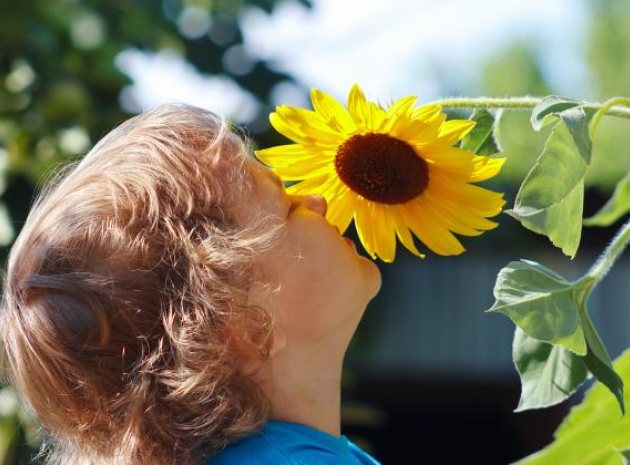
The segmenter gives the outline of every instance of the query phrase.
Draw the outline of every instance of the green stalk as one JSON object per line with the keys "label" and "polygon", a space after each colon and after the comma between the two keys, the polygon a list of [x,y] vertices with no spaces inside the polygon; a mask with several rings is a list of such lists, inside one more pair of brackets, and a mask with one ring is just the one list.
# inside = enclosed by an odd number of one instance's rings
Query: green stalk
{"label": "green stalk", "polygon": [[592,139],[593,138],[597,127],[599,124],[602,117],[613,107],[618,106],[627,107],[623,110],[627,110],[630,106],[630,99],[623,97],[613,97],[602,104],[599,109],[593,117],[590,123],[589,129],[589,133]]}
{"label": "green stalk", "polygon": [[[488,109],[531,110],[542,101],[542,98],[528,97],[498,98],[480,97],[475,98],[448,98],[430,102],[430,104],[440,104],[443,108]],[[624,108],[618,108],[617,105],[609,105],[610,101],[604,104],[583,102],[586,107],[598,110],[607,107],[604,112],[608,115],[628,119],[630,119],[630,109]],[[619,105],[624,105],[620,101]]]}
{"label": "green stalk", "polygon": [[609,244],[602,254],[592,266],[586,275],[582,279],[590,281],[592,287],[604,278],[610,270],[613,265],[622,253],[630,241],[630,220],[628,220],[619,230],[617,234]]}

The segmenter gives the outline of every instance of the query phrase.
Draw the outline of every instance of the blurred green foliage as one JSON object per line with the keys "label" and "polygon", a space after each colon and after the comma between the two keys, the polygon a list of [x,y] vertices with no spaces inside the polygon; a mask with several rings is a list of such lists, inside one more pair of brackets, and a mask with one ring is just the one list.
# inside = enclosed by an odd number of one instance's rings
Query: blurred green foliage
{"label": "blurred green foliage", "polygon": [[[518,42],[509,47],[502,53],[494,57],[484,68],[482,93],[491,96],[501,97],[509,95],[526,95],[543,96],[551,94],[551,89],[546,82],[533,46],[522,42]],[[537,157],[542,151],[544,143],[544,136],[531,130],[524,138],[524,131],[529,125],[530,112],[515,113],[504,114],[500,121],[498,131],[498,138],[507,157],[502,173],[502,178],[510,180],[514,186],[518,186],[532,166]]]}
{"label": "blurred green foliage", "polygon": [[[591,11],[590,30],[585,44],[586,48],[585,52],[589,67],[590,76],[589,83],[597,100],[604,101],[615,96],[630,96],[630,90],[630,31],[630,2],[609,0],[588,0]],[[609,117],[598,129],[598,134],[594,141],[594,157],[593,161],[595,169],[587,181],[609,191],[630,169],[630,158],[627,148],[630,144],[630,135],[627,122]]]}
{"label": "blurred green foliage", "polygon": [[[618,95],[630,96],[630,82],[627,77],[630,73],[630,2],[621,2],[613,0],[585,0],[589,21],[584,35],[582,55],[587,68],[588,95],[563,95],[578,99],[590,99],[601,102]],[[489,96],[527,95],[540,96],[562,93],[562,89],[556,88],[545,73],[543,65],[544,43],[518,41],[504,49],[503,53],[493,57],[484,70],[481,92]],[[587,187],[594,187],[607,192],[630,170],[630,158],[626,149],[630,144],[630,133],[627,129],[627,121],[608,117],[600,127],[594,143],[592,164],[585,182]],[[526,133],[523,129],[528,127],[529,113],[507,113],[501,123],[499,138],[508,158],[502,176],[516,186],[521,182],[542,149],[547,133]],[[564,78],[568,83],[575,78],[568,69]]]}

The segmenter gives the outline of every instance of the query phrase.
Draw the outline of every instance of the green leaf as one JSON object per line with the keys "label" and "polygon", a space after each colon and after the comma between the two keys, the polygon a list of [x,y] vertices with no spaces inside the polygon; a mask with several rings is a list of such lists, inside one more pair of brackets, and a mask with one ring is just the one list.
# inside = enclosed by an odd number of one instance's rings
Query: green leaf
{"label": "green leaf", "polygon": [[580,311],[582,326],[589,350],[584,358],[587,367],[592,374],[602,383],[607,387],[616,398],[622,412],[625,413],[624,398],[623,400],[624,385],[623,381],[619,375],[614,370],[609,354],[597,332],[585,308]]}
{"label": "green leaf", "polygon": [[621,456],[623,465],[630,465],[630,448],[625,448],[627,449],[616,449],[616,453],[617,451]]}
{"label": "green leaf", "polygon": [[570,99],[554,96],[553,95],[544,98],[532,111],[530,122],[534,130],[538,131],[551,122],[557,119],[558,115],[565,111],[578,106],[581,105],[580,102]]}
{"label": "green leaf", "polygon": [[561,113],[558,121],[554,126],[536,163],[525,179],[518,192],[514,208],[508,212],[530,230],[546,236],[567,255],[574,257],[579,246],[581,235],[584,188],[584,180],[591,158],[591,142],[588,130],[588,121],[593,112],[580,107],[573,107]]}
{"label": "green leaf", "polygon": [[585,355],[587,351],[586,341],[580,324],[579,307],[576,301],[576,292],[581,289],[553,271],[535,262],[523,260],[510,263],[500,271],[494,288],[495,304],[487,311],[503,313],[529,336],[543,342],[557,344],[578,355]]}
{"label": "green leaf", "polygon": [[587,378],[588,372],[585,364],[582,358],[558,345],[554,345],[539,341],[529,336],[519,328],[516,328],[513,343],[513,360],[521,379],[522,389],[519,404],[515,411],[548,407],[560,403],[574,393]]}
{"label": "green leaf", "polygon": [[476,124],[469,134],[468,134],[461,140],[460,148],[479,155],[493,155],[502,151],[495,136],[495,129],[498,119],[498,115],[496,122],[494,116],[488,111],[484,109],[478,109],[472,115],[470,119],[476,122]]}
{"label": "green leaf", "polygon": [[[553,442],[544,449],[518,462],[519,465],[591,465],[612,464],[623,465],[623,459],[620,453],[624,453],[626,458],[630,457],[627,450],[630,445],[630,416],[620,416],[614,400],[608,393],[606,387],[600,383],[595,383],[585,396],[581,404],[573,408],[570,413],[555,433]],[[614,368],[625,382],[630,382],[630,350],[628,350],[614,362]],[[630,401],[630,393],[625,393],[625,402]]]}
{"label": "green leaf", "polygon": [[[523,260],[510,263],[500,271],[494,288],[495,304],[487,311],[502,313],[509,317],[517,327],[513,349],[514,362],[522,382],[522,396],[517,410],[542,407],[560,402],[573,393],[585,379],[585,369],[589,371],[611,391],[618,401],[621,411],[624,412],[623,392],[624,388],[623,382],[612,366],[609,355],[588,314],[586,303],[595,281],[588,275],[582,279],[571,282],[543,265],[530,261]],[[523,335],[517,333],[522,329]]]}
{"label": "green leaf", "polygon": [[593,216],[583,221],[583,224],[587,226],[608,226],[614,223],[619,219],[630,211],[630,172],[617,183],[612,196],[602,208]]}

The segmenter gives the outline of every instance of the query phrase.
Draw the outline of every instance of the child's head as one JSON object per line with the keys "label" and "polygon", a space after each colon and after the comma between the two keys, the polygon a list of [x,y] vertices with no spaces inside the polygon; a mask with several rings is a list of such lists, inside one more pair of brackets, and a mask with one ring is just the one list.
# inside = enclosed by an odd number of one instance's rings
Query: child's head
{"label": "child's head", "polygon": [[266,418],[271,404],[259,378],[251,375],[270,355],[287,347],[296,353],[318,345],[333,348],[342,355],[368,301],[381,285],[376,266],[356,253],[323,218],[327,208],[322,198],[287,196],[277,178],[250,158],[243,142],[223,121],[203,110],[183,105],[168,105],[132,119],[105,136],[81,162],[58,175],[40,196],[10,254],[0,320],[9,378],[35,410],[50,436],[52,464],[194,463],[238,437],[255,430]]}
{"label": "child's head", "polygon": [[265,417],[267,404],[258,387],[236,369],[235,357],[265,355],[270,338],[270,314],[247,302],[247,290],[257,274],[257,258],[274,243],[278,232],[273,218],[261,218],[233,207],[252,190],[251,171],[242,168],[247,159],[243,142],[212,114],[189,106],[171,105],[132,119],[107,135],[77,166],[53,182],[40,197],[11,252],[7,273],[1,324],[11,378],[46,425],[65,456],[84,452],[86,443],[98,454],[121,453],[112,463],[125,463],[127,454],[144,454],[144,463],[157,463],[163,452],[178,454],[183,464],[189,451],[207,452],[256,427]]}

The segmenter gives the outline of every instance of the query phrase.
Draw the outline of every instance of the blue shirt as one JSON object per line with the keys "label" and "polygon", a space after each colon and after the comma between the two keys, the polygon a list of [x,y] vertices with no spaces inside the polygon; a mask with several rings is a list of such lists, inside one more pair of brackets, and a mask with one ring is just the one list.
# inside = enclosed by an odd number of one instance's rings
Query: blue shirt
{"label": "blue shirt", "polygon": [[260,432],[255,433],[236,442],[206,461],[204,465],[380,465],[377,461],[359,448],[343,436],[339,437],[320,431],[305,425],[280,421],[268,421]]}

